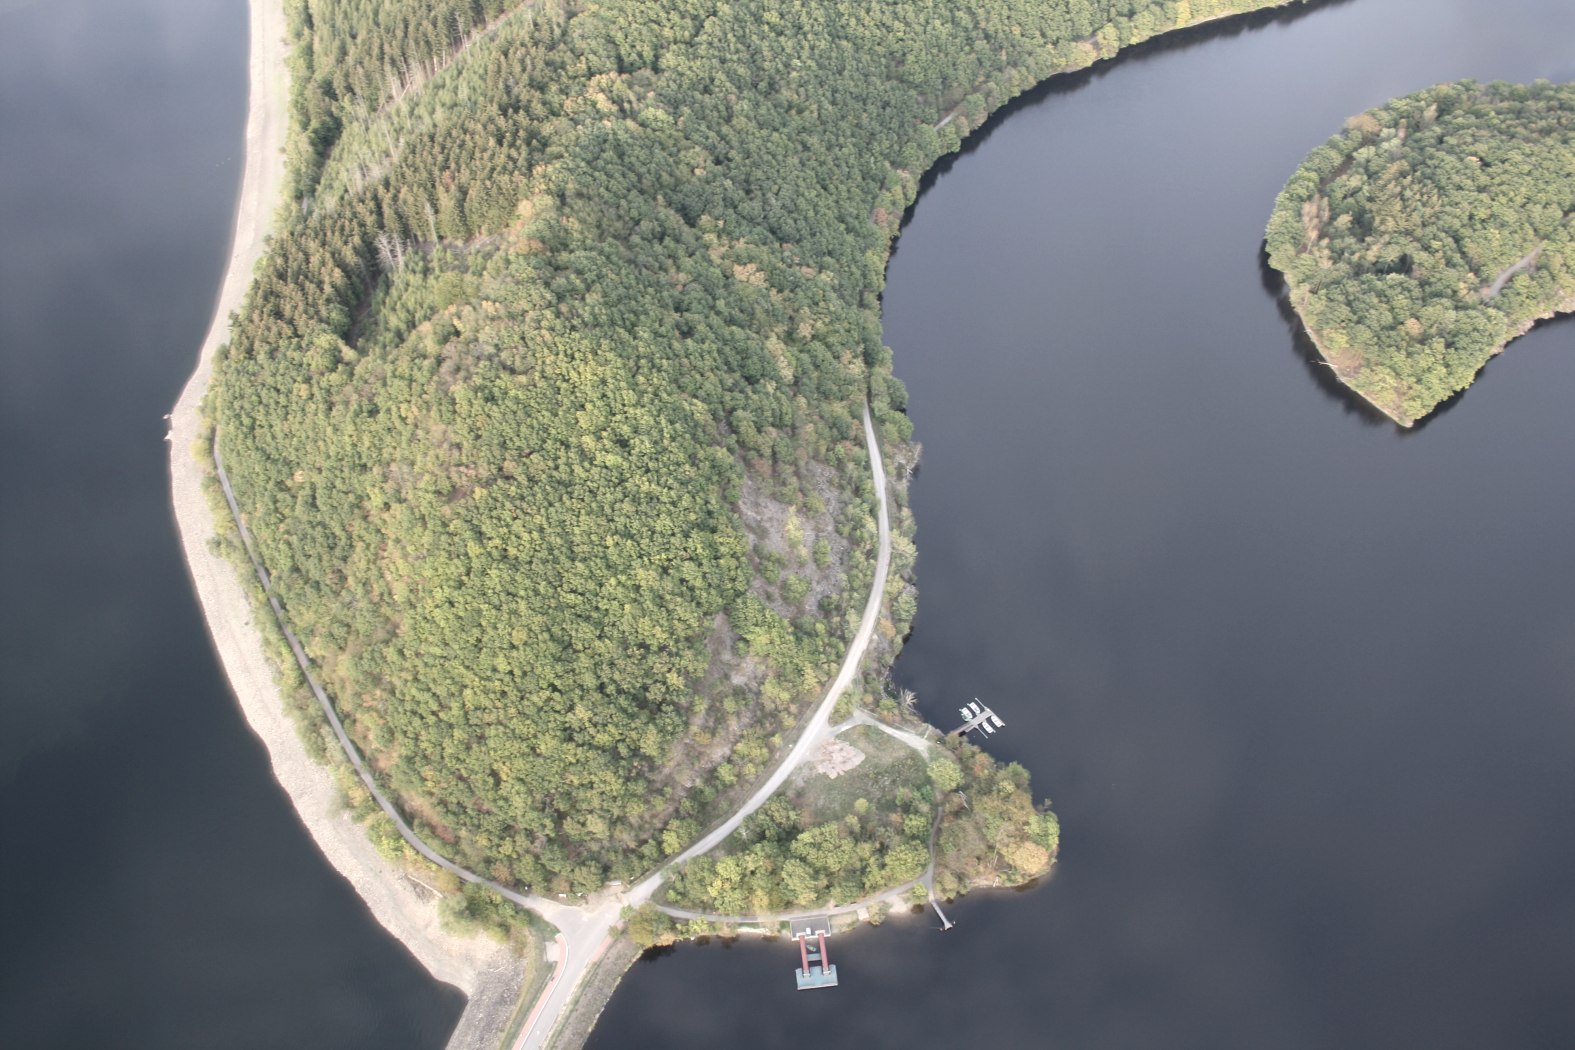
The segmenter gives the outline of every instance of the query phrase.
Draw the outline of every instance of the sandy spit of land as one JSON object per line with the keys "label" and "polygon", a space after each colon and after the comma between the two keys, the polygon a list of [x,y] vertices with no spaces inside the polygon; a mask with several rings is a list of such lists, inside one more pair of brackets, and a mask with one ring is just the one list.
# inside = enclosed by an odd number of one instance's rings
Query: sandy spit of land
{"label": "sandy spit of land", "polygon": [[228,336],[230,314],[239,309],[268,235],[283,181],[287,109],[286,30],[281,0],[250,0],[250,97],[246,131],[245,165],[228,268],[197,365],[171,415],[170,454],[173,508],[186,560],[215,648],[248,723],[268,749],[274,772],[321,851],[363,898],[377,920],[409,948],[435,978],[459,987],[473,1003],[455,1036],[469,1045],[485,1046],[488,1028],[495,1043],[498,1031],[475,1013],[501,1012],[499,1025],[512,1008],[522,968],[503,948],[485,937],[459,938],[441,930],[435,901],[379,855],[359,827],[349,819],[328,770],[310,759],[288,716],[254,619],[252,605],[234,566],[209,548],[218,525],[202,490],[206,468],[194,452],[200,435],[199,407],[209,387],[214,353]]}

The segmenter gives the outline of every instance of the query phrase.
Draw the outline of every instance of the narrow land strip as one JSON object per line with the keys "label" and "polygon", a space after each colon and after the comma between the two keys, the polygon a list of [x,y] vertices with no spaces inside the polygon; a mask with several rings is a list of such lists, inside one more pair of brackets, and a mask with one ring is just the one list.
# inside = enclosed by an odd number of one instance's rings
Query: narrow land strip
{"label": "narrow land strip", "polygon": [[550,996],[560,982],[566,967],[567,955],[567,943],[561,933],[555,939],[557,954],[554,972],[541,996],[532,1008],[522,1028],[519,1037],[513,1044],[516,1048],[525,1045],[541,1020],[543,1009]]}
{"label": "narrow land strip", "polygon": [[406,945],[436,979],[455,985],[477,1002],[479,989],[519,982],[520,963],[487,937],[458,937],[442,930],[435,902],[424,899],[372,845],[361,827],[349,820],[330,772],[310,758],[287,714],[251,610],[251,601],[235,568],[209,545],[218,530],[203,489],[205,473],[196,453],[203,432],[199,409],[209,387],[215,353],[228,337],[230,316],[240,308],[257,263],[262,256],[283,183],[285,138],[288,122],[285,22],[281,0],[250,0],[250,81],[243,182],[237,205],[231,252],[212,320],[192,374],[171,414],[169,439],[172,506],[186,562],[212,641],[244,716],[269,753],[273,771],[320,850],[365,901],[379,922]]}

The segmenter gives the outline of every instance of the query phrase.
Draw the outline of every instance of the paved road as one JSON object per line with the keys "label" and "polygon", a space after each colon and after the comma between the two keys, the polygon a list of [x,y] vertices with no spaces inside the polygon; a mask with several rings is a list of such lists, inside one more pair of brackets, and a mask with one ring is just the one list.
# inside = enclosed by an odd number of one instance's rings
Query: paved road
{"label": "paved road", "polygon": [[573,914],[562,921],[552,920],[561,930],[556,942],[558,953],[554,978],[533,1010],[532,1020],[522,1029],[511,1050],[536,1050],[545,1046],[587,974],[612,942],[611,929],[619,923],[622,904],[617,898],[608,898],[583,908],[563,908]]}

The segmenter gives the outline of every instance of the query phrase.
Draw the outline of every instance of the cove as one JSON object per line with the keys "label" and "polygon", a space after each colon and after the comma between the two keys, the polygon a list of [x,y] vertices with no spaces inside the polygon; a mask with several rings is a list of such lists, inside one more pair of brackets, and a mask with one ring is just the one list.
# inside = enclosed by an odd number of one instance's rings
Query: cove
{"label": "cove", "polygon": [[797,1045],[810,1033],[822,1045],[1153,1047],[1559,1046],[1575,1042],[1566,978],[1575,970],[1575,838],[1566,819],[1575,794],[1575,560],[1569,450],[1575,446],[1575,323],[1549,323],[1517,343],[1456,404],[1412,435],[1371,419],[1308,359],[1261,266],[1262,228],[1284,177],[1349,115],[1435,81],[1575,77],[1575,10],[1558,0],[1359,0],[1193,33],[1031,93],[989,124],[931,178],[890,265],[884,322],[925,457],[911,491],[918,525],[920,612],[895,676],[939,722],[965,697],[984,696],[1009,723],[990,749],[1027,765],[1063,817],[1063,856],[1052,883],[1025,894],[973,895],[948,912],[960,925],[942,938],[925,916],[838,938],[839,990],[808,996],[792,991],[790,944],[683,946],[635,966],[605,1012],[590,1046],[704,1047]]}

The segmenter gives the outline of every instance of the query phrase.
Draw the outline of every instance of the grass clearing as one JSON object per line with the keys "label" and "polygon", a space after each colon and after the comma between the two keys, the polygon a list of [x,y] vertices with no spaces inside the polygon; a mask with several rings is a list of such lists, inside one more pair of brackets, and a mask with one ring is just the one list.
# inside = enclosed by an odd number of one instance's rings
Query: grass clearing
{"label": "grass clearing", "polygon": [[900,741],[871,726],[859,725],[841,734],[837,739],[863,753],[865,757],[856,767],[835,777],[818,772],[813,762],[808,762],[797,770],[784,787],[785,794],[811,825],[844,819],[855,812],[857,802],[862,799],[874,813],[886,816],[900,812],[899,798],[904,788],[917,792],[928,784],[926,763],[917,752]]}

